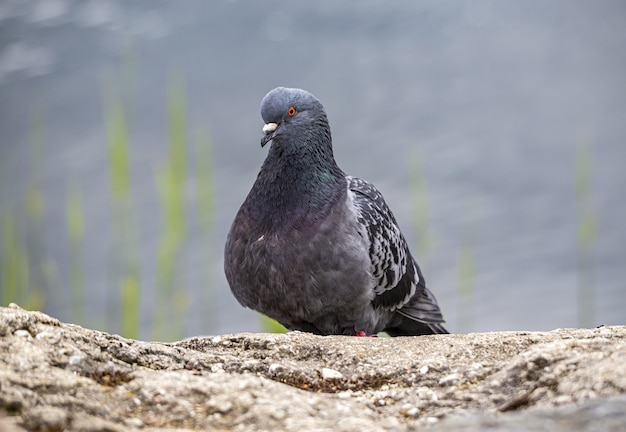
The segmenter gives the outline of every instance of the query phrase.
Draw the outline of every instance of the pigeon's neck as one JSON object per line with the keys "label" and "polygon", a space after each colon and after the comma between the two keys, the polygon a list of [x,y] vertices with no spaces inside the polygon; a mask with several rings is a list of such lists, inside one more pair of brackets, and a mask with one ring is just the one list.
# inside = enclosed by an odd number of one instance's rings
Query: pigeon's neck
{"label": "pigeon's neck", "polygon": [[287,149],[276,142],[271,148],[249,196],[250,210],[256,220],[268,231],[293,228],[304,229],[311,227],[322,221],[340,199],[346,192],[346,182],[345,175],[335,162],[330,145],[322,149],[311,146],[301,146],[294,151],[294,146]]}

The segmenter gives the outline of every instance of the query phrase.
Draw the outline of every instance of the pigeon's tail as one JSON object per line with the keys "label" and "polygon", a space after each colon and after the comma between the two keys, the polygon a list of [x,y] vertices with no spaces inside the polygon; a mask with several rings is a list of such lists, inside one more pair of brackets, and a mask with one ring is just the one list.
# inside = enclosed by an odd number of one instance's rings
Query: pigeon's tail
{"label": "pigeon's tail", "polygon": [[428,326],[433,330],[433,334],[449,334],[449,331],[444,327],[440,324],[432,324]]}
{"label": "pigeon's tail", "polygon": [[392,321],[393,326],[384,330],[390,335],[395,336],[429,335],[430,334],[449,334],[442,324],[444,320],[434,295],[423,285],[419,285],[417,289],[421,288],[421,291],[414,296],[409,302],[400,309],[396,311],[396,319]]}
{"label": "pigeon's tail", "polygon": [[426,323],[415,320],[402,315],[400,321],[397,325],[385,329],[385,332],[392,336],[411,336],[437,334],[448,334],[449,332],[439,323]]}

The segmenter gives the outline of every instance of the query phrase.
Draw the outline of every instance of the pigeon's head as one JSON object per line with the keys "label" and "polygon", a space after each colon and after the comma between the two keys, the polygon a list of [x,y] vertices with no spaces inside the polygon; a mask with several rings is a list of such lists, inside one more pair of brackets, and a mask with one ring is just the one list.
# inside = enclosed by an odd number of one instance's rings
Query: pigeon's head
{"label": "pigeon's head", "polygon": [[261,142],[261,147],[271,140],[279,141],[300,142],[319,140],[315,135],[321,134],[330,137],[328,123],[324,108],[318,99],[310,93],[302,89],[278,87],[270,91],[263,99],[261,105],[261,115],[265,123],[263,127],[264,136]]}

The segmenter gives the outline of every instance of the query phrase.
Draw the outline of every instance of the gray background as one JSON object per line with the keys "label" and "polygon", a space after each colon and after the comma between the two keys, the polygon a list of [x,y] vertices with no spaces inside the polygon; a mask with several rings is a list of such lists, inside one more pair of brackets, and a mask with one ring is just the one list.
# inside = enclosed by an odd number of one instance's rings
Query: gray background
{"label": "gray background", "polygon": [[[86,219],[85,262],[89,316],[101,314],[107,291],[116,289],[110,278],[112,208],[102,104],[103,76],[115,75],[130,57],[137,73],[125,97],[130,101],[133,205],[138,219],[142,281],[142,334],[150,326],[157,243],[162,221],[153,174],[154,166],[167,157],[167,83],[172,74],[184,77],[187,90],[190,137],[201,128],[209,131],[213,147],[217,213],[215,241],[209,244],[196,232],[193,171],[189,180],[189,232],[183,255],[182,282],[192,295],[186,334],[258,331],[258,316],[240,307],[230,294],[222,270],[222,248],[229,225],[251,185],[267,150],[259,148],[262,122],[257,108],[266,92],[278,85],[306,88],[325,104],[332,126],[336,159],[345,172],[371,180],[383,193],[415,251],[420,241],[413,224],[409,182],[410,161],[419,157],[426,187],[431,248],[427,257],[417,257],[453,331],[532,330],[577,326],[577,233],[579,221],[575,189],[576,143],[583,139],[591,144],[593,176],[592,208],[597,224],[595,251],[595,324],[626,324],[626,202],[623,197],[626,184],[626,4],[622,1],[373,1],[265,2],[223,1],[12,1],[0,2],[0,208],[22,209],[28,169],[28,144],[33,106],[44,106],[46,131],[41,175],[45,210],[45,252],[64,287],[68,278],[68,247],[65,229],[66,185],[74,180],[82,188]],[[474,228],[475,293],[464,310],[474,318],[461,327],[457,262],[467,226]],[[46,311],[66,320],[69,315],[66,289],[49,293]],[[218,290],[217,305],[207,305],[198,300],[202,290]],[[199,317],[209,312],[217,324],[206,329]],[[215,256],[207,263],[207,249]]]}

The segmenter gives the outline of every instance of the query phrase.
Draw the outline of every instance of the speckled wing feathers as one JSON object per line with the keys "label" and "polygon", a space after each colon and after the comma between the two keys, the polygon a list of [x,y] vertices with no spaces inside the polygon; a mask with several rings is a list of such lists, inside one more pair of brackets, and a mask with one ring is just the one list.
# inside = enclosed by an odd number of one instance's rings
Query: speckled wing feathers
{"label": "speckled wing feathers", "polygon": [[373,301],[374,307],[384,310],[393,311],[415,323],[413,324],[403,324],[400,328],[386,330],[391,334],[399,335],[404,334],[448,333],[441,325],[444,320],[436,300],[426,286],[418,266],[411,255],[406,242],[393,215],[386,204],[382,195],[372,184],[359,178],[347,177],[357,215],[357,220],[370,241],[369,253],[371,261],[371,271],[376,283],[374,289],[376,296]]}
{"label": "speckled wing feathers", "polygon": [[395,219],[380,193],[370,182],[354,177],[347,177],[349,184],[349,189],[353,194],[353,198],[359,224],[364,227],[370,242],[369,252],[372,266],[371,270],[376,283],[374,305],[383,309],[393,311],[405,305],[415,293],[419,279],[418,273],[414,267],[405,239],[402,235]]}

